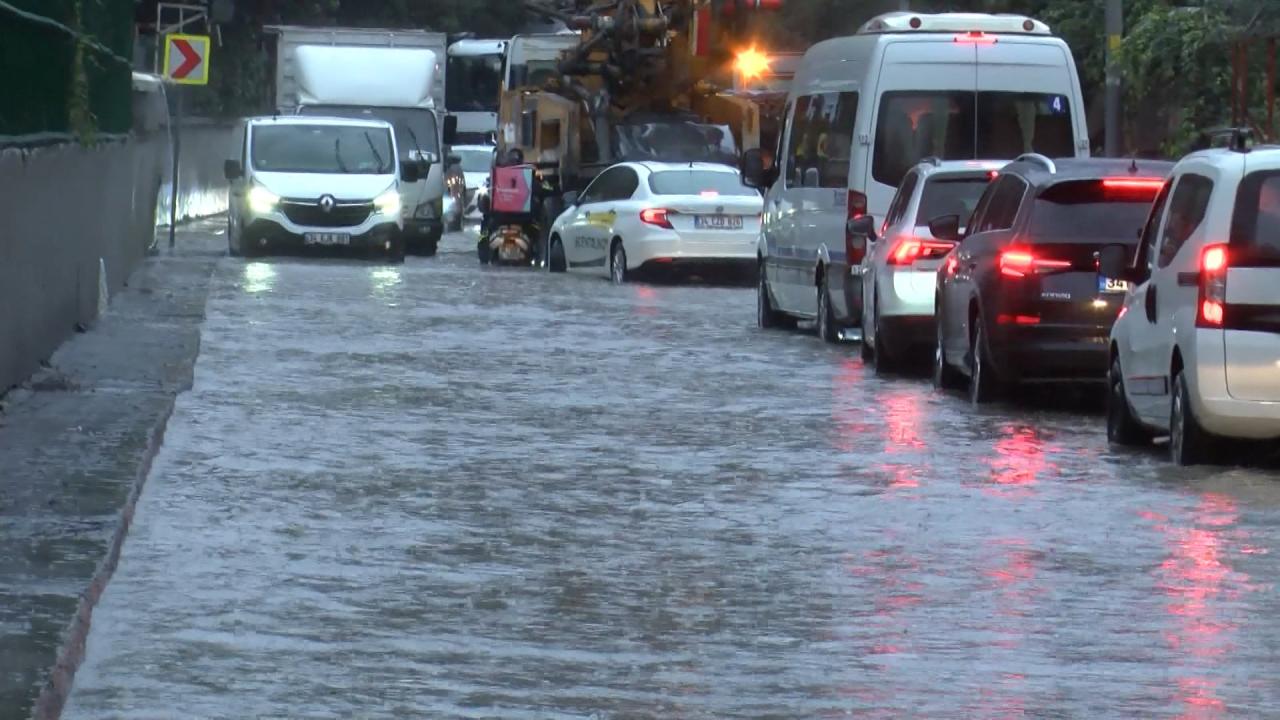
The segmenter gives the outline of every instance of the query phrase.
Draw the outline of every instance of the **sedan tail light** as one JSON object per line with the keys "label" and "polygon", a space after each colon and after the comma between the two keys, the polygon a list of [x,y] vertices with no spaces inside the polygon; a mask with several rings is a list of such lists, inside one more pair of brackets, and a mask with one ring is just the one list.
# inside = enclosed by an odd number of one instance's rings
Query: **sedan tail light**
{"label": "sedan tail light", "polygon": [[999,257],[999,270],[1004,277],[1019,278],[1034,274],[1045,274],[1070,269],[1072,265],[1071,261],[1050,259],[1039,257],[1030,250],[1022,249],[1011,249],[1002,252]]}
{"label": "sedan tail light", "polygon": [[1229,267],[1229,259],[1227,246],[1223,244],[1213,244],[1205,247],[1201,253],[1199,287],[1199,304],[1196,325],[1202,328],[1219,328],[1223,326],[1225,317],[1227,274]]}
{"label": "sedan tail light", "polygon": [[642,222],[659,227],[669,229],[674,229],[669,218],[670,210],[659,208],[645,208],[640,213],[640,218]]}
{"label": "sedan tail light", "polygon": [[867,198],[865,194],[851,190],[847,193],[847,212],[845,238],[845,244],[846,256],[848,265],[852,266],[861,262],[866,252],[865,244],[860,248],[855,247],[853,234],[849,230],[849,221],[862,217],[867,214]]}

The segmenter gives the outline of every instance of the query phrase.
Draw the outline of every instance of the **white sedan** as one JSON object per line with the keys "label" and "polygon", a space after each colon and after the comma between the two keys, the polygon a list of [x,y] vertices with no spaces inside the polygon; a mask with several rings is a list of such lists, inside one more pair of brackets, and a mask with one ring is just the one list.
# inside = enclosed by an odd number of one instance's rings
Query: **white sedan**
{"label": "white sedan", "polygon": [[612,166],[597,176],[580,196],[566,195],[569,206],[552,225],[550,256],[551,270],[592,273],[610,277],[616,283],[624,283],[634,273],[641,270],[722,267],[733,269],[755,268],[763,200],[756,190],[742,186],[737,169],[722,165],[703,163],[626,162]]}

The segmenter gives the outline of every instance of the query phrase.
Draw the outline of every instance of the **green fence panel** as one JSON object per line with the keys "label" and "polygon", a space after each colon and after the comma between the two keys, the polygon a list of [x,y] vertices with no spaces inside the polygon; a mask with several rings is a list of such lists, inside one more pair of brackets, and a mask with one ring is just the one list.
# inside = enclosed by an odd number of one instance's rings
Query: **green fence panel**
{"label": "green fence panel", "polygon": [[87,140],[101,134],[127,133],[131,125],[131,66],[134,0],[0,0],[0,88],[0,138],[10,141],[53,139],[73,135]]}

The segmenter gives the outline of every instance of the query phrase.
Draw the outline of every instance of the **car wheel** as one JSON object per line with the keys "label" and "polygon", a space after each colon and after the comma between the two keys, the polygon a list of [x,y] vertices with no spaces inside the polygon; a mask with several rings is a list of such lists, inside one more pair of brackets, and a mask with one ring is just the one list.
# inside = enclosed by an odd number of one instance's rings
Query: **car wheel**
{"label": "car wheel", "polygon": [[795,319],[774,309],[770,297],[767,280],[767,273],[762,260],[759,264],[758,277],[757,316],[758,327],[762,329],[793,329],[795,325]]}
{"label": "car wheel", "polygon": [[831,305],[827,281],[824,272],[824,276],[819,282],[817,289],[817,336],[826,343],[837,343],[840,339],[840,334]]}
{"label": "car wheel", "polygon": [[932,376],[933,386],[939,390],[956,390],[963,387],[963,379],[958,371],[946,361],[944,346],[945,341],[941,316],[935,321],[936,331],[936,340]]}
{"label": "car wheel", "polygon": [[562,242],[560,236],[555,236],[551,238],[548,262],[548,268],[550,272],[557,273],[562,273],[567,271],[567,263]]}
{"label": "car wheel", "polygon": [[894,347],[890,341],[891,339],[884,328],[878,306],[878,301],[874,301],[873,315],[874,337],[873,351],[876,373],[885,373],[891,370],[896,361],[896,356],[890,348]]}
{"label": "car wheel", "polygon": [[437,254],[442,232],[433,232],[425,240],[422,247],[422,254],[426,257],[432,257]]}
{"label": "car wheel", "polygon": [[626,254],[622,244],[621,240],[616,240],[613,245],[610,258],[610,276],[613,283],[620,285],[626,283],[628,279],[627,263]]}
{"label": "car wheel", "polygon": [[1173,381],[1173,393],[1171,405],[1170,432],[1170,451],[1172,462],[1185,466],[1205,463],[1211,460],[1214,447],[1214,439],[1200,425],[1195,417],[1190,398],[1189,387],[1183,372],[1179,371]]}
{"label": "car wheel", "polygon": [[970,373],[969,384],[969,398],[971,403],[975,405],[983,404],[995,400],[998,394],[998,383],[990,363],[990,359],[987,350],[987,341],[984,323],[980,314],[975,318],[973,337],[969,354]]}
{"label": "car wheel", "polygon": [[1119,445],[1134,446],[1149,444],[1152,438],[1151,433],[1134,418],[1127,399],[1120,363],[1118,357],[1111,365],[1108,377],[1107,418],[1107,434],[1109,442]]}
{"label": "car wheel", "polygon": [[239,240],[235,231],[235,225],[232,217],[228,215],[227,227],[228,253],[230,257],[239,257],[241,253],[239,245]]}

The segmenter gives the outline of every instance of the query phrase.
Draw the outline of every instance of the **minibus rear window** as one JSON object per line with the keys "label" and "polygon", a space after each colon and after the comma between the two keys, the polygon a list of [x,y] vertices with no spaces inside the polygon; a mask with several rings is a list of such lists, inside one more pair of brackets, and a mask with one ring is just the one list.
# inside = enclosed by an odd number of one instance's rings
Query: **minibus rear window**
{"label": "minibus rear window", "polygon": [[884,93],[877,118],[872,175],[877,182],[896,187],[909,169],[926,157],[935,156],[943,159],[1012,158],[1026,152],[1036,152],[1053,157],[1074,156],[1073,124],[1069,99],[1062,95],[1037,93],[945,91],[902,91]]}

